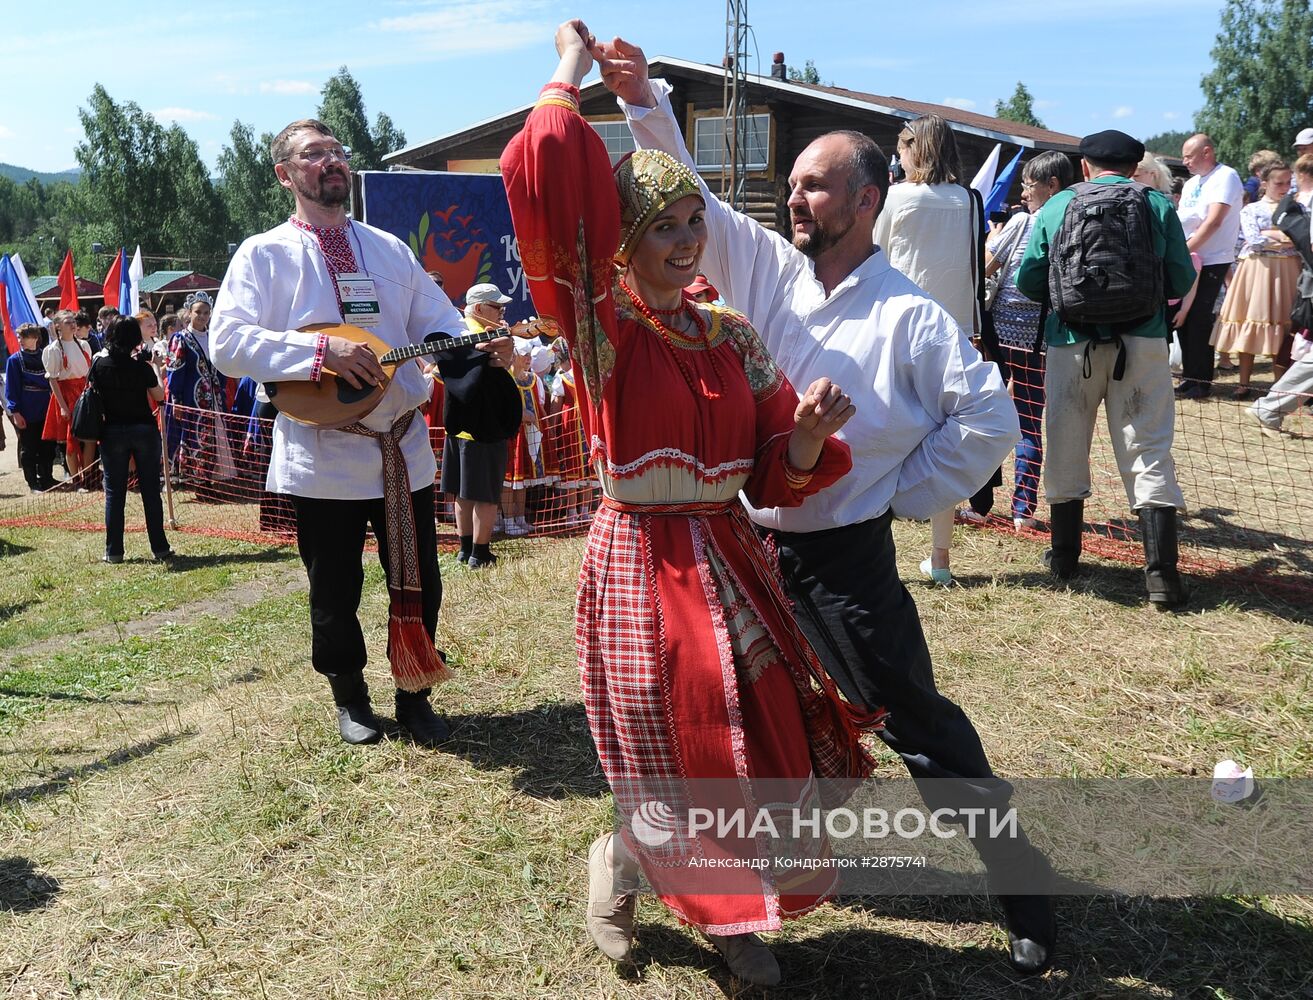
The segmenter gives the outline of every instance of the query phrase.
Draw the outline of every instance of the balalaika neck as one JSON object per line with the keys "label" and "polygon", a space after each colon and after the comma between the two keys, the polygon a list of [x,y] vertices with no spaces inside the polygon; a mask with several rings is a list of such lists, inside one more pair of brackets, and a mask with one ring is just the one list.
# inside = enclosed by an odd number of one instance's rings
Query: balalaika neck
{"label": "balalaika neck", "polygon": [[491,328],[480,332],[457,336],[442,335],[444,339],[409,345],[392,349],[378,359],[383,364],[396,364],[412,358],[432,355],[463,346],[472,346],[510,335],[509,328]]}

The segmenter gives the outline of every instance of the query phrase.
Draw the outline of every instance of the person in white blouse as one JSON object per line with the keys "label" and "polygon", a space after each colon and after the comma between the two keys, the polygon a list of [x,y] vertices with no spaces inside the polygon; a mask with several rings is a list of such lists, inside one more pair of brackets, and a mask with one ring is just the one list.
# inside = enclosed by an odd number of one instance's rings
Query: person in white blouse
{"label": "person in white blouse", "polygon": [[[857,705],[889,707],[889,722],[880,734],[916,778],[933,778],[946,806],[991,808],[1008,802],[1012,786],[994,776],[975,729],[962,709],[938,692],[915,604],[897,575],[891,517],[927,518],[975,492],[1019,439],[1018,417],[995,366],[983,360],[948,312],[893,267],[871,236],[888,188],[888,163],[877,145],[859,132],[834,132],[820,137],[800,154],[788,179],[792,243],[725,205],[703,184],[708,235],[702,269],[728,305],[746,314],[791,382],[806,385],[823,373],[851,389],[856,412],[839,435],[852,450],[852,472],[795,508],[748,509],[759,530],[771,537],[802,629],[844,694]],[[1051,892],[1052,870],[1022,833],[1016,839],[974,838],[1004,906],[1013,968],[1032,975],[1048,967],[1056,939]],[[646,59],[639,47],[619,39],[595,48],[605,83],[619,98],[638,147],[661,149],[693,166],[663,80],[648,80]]]}
{"label": "person in white blouse", "polygon": [[1184,377],[1175,391],[1183,398],[1202,399],[1211,395],[1214,372],[1214,350],[1209,342],[1214,323],[1214,307],[1223,282],[1234,261],[1244,192],[1240,177],[1234,169],[1218,162],[1212,140],[1206,134],[1195,134],[1183,144],[1182,160],[1192,175],[1183,190],[1178,212],[1190,252],[1199,254],[1202,263],[1194,299],[1180,329]]}
{"label": "person in white blouse", "polygon": [[[357,612],[363,580],[362,555],[367,527],[372,524],[391,597],[388,653],[396,686],[397,721],[423,746],[444,741],[449,729],[429,704],[429,687],[447,673],[433,642],[441,596],[434,511],[435,460],[423,419],[416,419],[417,408],[428,400],[428,386],[417,364],[401,364],[376,408],[352,427],[330,431],[276,417],[267,489],[290,495],[296,516],[298,545],[310,583],[312,666],[328,678],[337,705],[340,736],[348,743],[376,743],[383,730],[371,707],[362,672],[368,655]],[[393,348],[423,341],[431,334],[464,332],[462,317],[424,271],[408,247],[392,235],[348,219],[345,209],[350,189],[349,155],[324,124],[308,119],[287,125],[270,146],[279,182],[295,196],[295,213],[287,222],[245,241],[232,259],[215,304],[210,343],[212,362],[225,374],[266,383],[337,376],[355,388],[380,383],[384,371],[371,348],[346,338],[301,330],[313,323],[342,323],[345,312]],[[486,344],[491,364],[505,368],[509,361],[509,338]]]}
{"label": "person in white blouse", "polygon": [[86,384],[93,354],[91,347],[76,336],[78,328],[76,314],[68,310],[60,310],[54,315],[52,340],[42,351],[42,362],[52,389],[51,399],[43,432],[44,439],[64,443],[66,465],[70,476],[69,483],[77,483],[79,492],[86,492],[85,479],[81,475],[92,463],[95,453],[95,442],[80,440],[73,435],[71,425],[72,411]]}
{"label": "person in white blouse", "polygon": [[[962,168],[954,136],[946,120],[936,114],[908,121],[898,136],[897,148],[908,182],[891,187],[875,223],[874,240],[885,252],[891,265],[911,279],[927,295],[945,308],[963,331],[974,337],[981,331],[976,283],[983,280],[976,267],[983,222],[972,202],[971,191],[961,182]],[[930,557],[921,563],[922,573],[940,586],[951,583],[950,556],[956,502],[931,516],[932,546]],[[967,507],[963,516],[980,523],[984,517]]]}

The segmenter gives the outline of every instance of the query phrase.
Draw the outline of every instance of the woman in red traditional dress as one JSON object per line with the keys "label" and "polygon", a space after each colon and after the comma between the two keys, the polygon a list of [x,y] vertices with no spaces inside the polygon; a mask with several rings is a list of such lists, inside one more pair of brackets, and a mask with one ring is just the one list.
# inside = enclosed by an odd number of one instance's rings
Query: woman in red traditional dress
{"label": "woman in red traditional dress", "polygon": [[[694,833],[685,820],[691,807],[817,809],[828,778],[849,782],[868,775],[872,762],[859,743],[857,725],[878,722],[841,701],[802,633],[738,496],[741,489],[757,506],[792,506],[838,479],[852,466],[848,448],[830,437],[853,414],[850,399],[822,378],[800,400],[744,317],[728,309],[693,303],[681,293],[693,281],[708,235],[696,175],[663,152],[639,151],[612,170],[602,141],[578,112],[578,84],[591,66],[594,38],[575,20],[557,30],[558,71],[500,160],[525,274],[540,314],[562,324],[583,393],[581,415],[604,498],[591,527],[579,583],[575,631],[585,706],[596,747],[625,825],[620,836],[603,835],[590,848],[588,929],[601,950],[615,961],[630,957],[639,866],[662,901],[708,937],[738,977],[763,986],[780,981],[776,960],[756,935],[815,908],[834,892],[835,869],[761,865],[782,845],[759,834]],[[793,862],[829,858],[824,835],[807,827],[788,847]],[[789,789],[789,800],[756,797],[764,782]]]}
{"label": "woman in red traditional dress", "polygon": [[503,484],[503,532],[509,536],[522,536],[533,532],[533,527],[527,522],[527,492],[531,487],[550,486],[560,477],[552,441],[543,429],[546,423],[548,401],[545,387],[533,367],[533,342],[517,337],[511,370],[522,399],[523,419],[517,435],[509,441],[507,467]]}
{"label": "woman in red traditional dress", "polygon": [[550,425],[561,477],[555,485],[563,495],[563,517],[567,524],[583,524],[590,518],[592,508],[593,482],[589,477],[588,447],[583,435],[579,412],[579,394],[575,381],[567,343],[564,338],[557,338],[552,345],[559,369],[551,388]]}
{"label": "woman in red traditional dress", "polygon": [[78,478],[94,459],[95,443],[82,441],[73,435],[71,423],[72,410],[86,385],[92,359],[92,350],[76,336],[76,314],[68,310],[60,310],[54,316],[52,326],[55,336],[42,352],[43,363],[52,391],[43,431],[43,440],[64,442],[67,469],[70,477],[68,483],[78,482],[80,492],[85,492],[85,478]]}

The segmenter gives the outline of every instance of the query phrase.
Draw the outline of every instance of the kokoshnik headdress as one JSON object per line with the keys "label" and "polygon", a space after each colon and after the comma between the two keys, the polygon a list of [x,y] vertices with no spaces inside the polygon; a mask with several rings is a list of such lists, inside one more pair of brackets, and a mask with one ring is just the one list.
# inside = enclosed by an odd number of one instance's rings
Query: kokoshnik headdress
{"label": "kokoshnik headdress", "polygon": [[621,160],[614,173],[621,209],[621,241],[615,256],[620,264],[627,265],[641,237],[654,218],[667,207],[690,195],[702,196],[697,177],[691,169],[668,154],[657,150],[638,150]]}

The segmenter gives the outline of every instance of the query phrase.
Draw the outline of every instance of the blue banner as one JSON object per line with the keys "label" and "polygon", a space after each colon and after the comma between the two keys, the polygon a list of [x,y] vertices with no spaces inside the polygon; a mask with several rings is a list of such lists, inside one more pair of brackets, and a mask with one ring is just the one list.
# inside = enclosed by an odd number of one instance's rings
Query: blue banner
{"label": "blue banner", "polygon": [[409,245],[426,271],[440,271],[448,297],[458,306],[462,306],[466,290],[476,283],[491,282],[513,299],[507,310],[507,320],[514,323],[536,314],[525,283],[501,175],[410,171],[396,172],[361,172],[361,221],[395,235]]}

